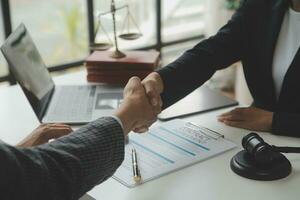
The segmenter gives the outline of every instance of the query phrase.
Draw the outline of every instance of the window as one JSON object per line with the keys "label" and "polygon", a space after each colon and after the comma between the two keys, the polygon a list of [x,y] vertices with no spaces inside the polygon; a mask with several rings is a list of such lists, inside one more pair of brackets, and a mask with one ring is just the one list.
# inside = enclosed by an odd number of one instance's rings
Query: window
{"label": "window", "polygon": [[190,41],[181,43],[174,45],[167,46],[162,48],[162,58],[163,58],[162,62],[162,66],[164,66],[172,62],[178,58],[187,50],[191,48],[201,41],[202,40],[192,40]]}
{"label": "window", "polygon": [[86,1],[80,0],[53,0],[49,1],[31,0],[10,0],[11,15],[13,30],[21,23],[24,23],[36,44],[47,66],[51,66],[80,60],[87,56],[88,52],[88,39],[87,14]]}
{"label": "window", "polygon": [[206,0],[162,0],[162,38],[163,42],[168,42],[180,39],[191,37],[198,36],[204,33],[204,29],[205,25],[204,21],[206,4]]}
{"label": "window", "polygon": [[[5,22],[6,30],[15,29],[20,23],[24,23],[30,33],[46,64],[53,71],[64,70],[73,67],[82,66],[84,60],[89,53],[89,41],[95,39],[88,37],[93,37],[92,22],[96,28],[99,13],[110,11],[111,0],[53,0],[49,1],[29,0],[3,0],[0,5],[6,17]],[[115,3],[118,10],[116,14],[117,35],[128,33],[141,33],[143,36],[135,40],[125,40],[118,37],[118,42],[120,50],[133,49],[155,49],[167,51],[166,47],[170,45],[170,52],[175,51],[175,46],[171,46],[196,39],[198,40],[203,37],[204,31],[207,27],[204,22],[208,0],[115,0]],[[114,45],[112,18],[111,13],[101,17],[101,27],[95,38],[97,43],[108,42]],[[0,81],[8,81],[14,85],[14,80],[12,76],[8,71],[6,62],[0,53]],[[126,5],[129,5],[129,10],[133,20],[131,19],[129,25],[124,27],[128,21],[126,8],[118,9]],[[3,25],[4,19],[0,17],[0,43],[3,42]],[[172,57],[172,54],[167,54],[163,52],[163,56],[167,57],[165,60]],[[157,20],[161,17],[161,23]]]}
{"label": "window", "polygon": [[[8,70],[5,59],[2,54],[1,52],[0,54],[0,77],[2,77],[8,75]],[[4,38],[3,23],[3,22],[4,21],[0,20],[0,47],[3,44],[5,36]],[[1,9],[0,11],[0,16],[2,16]]]}
{"label": "window", "polygon": [[[129,10],[132,16],[131,20],[127,18],[126,19],[127,9],[121,9],[116,12],[116,17],[117,35],[125,33],[132,32],[136,33],[140,31],[143,35],[139,39],[131,41],[125,40],[118,38],[118,42],[121,50],[124,49],[132,49],[144,47],[153,45],[156,43],[156,39],[155,20],[156,20],[155,13],[155,0],[116,0],[115,3],[117,8],[121,7],[125,5],[129,5]],[[101,26],[96,37],[96,41],[101,42],[107,42],[108,38],[106,37],[104,32],[105,30],[108,34],[109,38],[113,43],[113,33],[112,18],[111,14],[108,14],[100,17],[102,26]],[[94,0],[95,14],[95,24],[97,24],[97,14],[105,12],[110,11],[111,0]],[[101,29],[104,28],[104,31]]]}

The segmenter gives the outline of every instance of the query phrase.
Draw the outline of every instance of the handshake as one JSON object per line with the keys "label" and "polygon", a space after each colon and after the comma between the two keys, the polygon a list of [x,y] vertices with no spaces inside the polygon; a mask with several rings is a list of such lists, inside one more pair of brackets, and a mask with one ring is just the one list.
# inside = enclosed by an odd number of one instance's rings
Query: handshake
{"label": "handshake", "polygon": [[[139,133],[146,132],[151,125],[156,121],[157,115],[161,112],[162,102],[160,95],[163,90],[163,84],[159,74],[157,72],[153,72],[146,77],[143,81],[136,77],[132,77],[129,81],[124,90],[124,100],[120,107],[114,114],[116,116],[120,119],[122,123],[125,136],[132,130]],[[42,124],[36,129],[28,136],[16,145],[19,147],[30,147],[35,146],[46,143],[51,139],[56,139],[63,136],[73,132],[72,128],[70,126],[62,124]]]}
{"label": "handshake", "polygon": [[145,79],[141,81],[138,77],[132,77],[128,82],[124,90],[123,97],[124,95],[124,100],[119,109],[115,112],[115,116],[116,116],[121,120],[123,125],[124,133],[126,136],[132,129],[134,132],[141,133],[146,132],[151,125],[157,120],[157,116],[161,111],[163,103],[160,95],[163,90],[163,84],[162,80],[160,76],[157,72],[151,72]]}

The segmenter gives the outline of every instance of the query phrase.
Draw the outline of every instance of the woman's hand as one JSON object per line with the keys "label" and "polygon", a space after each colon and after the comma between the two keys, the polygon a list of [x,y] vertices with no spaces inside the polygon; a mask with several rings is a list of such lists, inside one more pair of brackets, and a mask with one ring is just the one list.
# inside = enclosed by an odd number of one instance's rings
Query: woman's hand
{"label": "woman's hand", "polygon": [[231,111],[218,116],[218,120],[223,123],[229,126],[247,129],[257,131],[261,131],[270,132],[272,127],[273,112],[268,111],[253,107],[249,107],[247,108],[236,108]]}
{"label": "woman's hand", "polygon": [[61,124],[42,124],[37,128],[28,136],[24,139],[18,144],[17,143],[17,147],[30,147],[40,145],[46,143],[51,139],[55,139],[68,134],[72,132],[73,131],[71,127],[67,125]]}

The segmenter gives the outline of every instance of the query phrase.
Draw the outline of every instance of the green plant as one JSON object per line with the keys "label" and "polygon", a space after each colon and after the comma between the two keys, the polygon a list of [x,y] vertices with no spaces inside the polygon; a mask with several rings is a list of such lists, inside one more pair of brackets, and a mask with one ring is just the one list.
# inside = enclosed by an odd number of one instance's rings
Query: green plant
{"label": "green plant", "polygon": [[226,0],[225,5],[225,7],[229,10],[236,10],[240,5],[240,0]]}
{"label": "green plant", "polygon": [[86,45],[85,45],[84,41],[86,41],[86,38],[83,38],[83,34],[81,33],[85,30],[82,30],[82,26],[84,17],[82,11],[81,13],[80,5],[76,3],[75,3],[64,9],[63,8],[61,14],[62,12],[63,19],[65,23],[65,33],[70,45],[70,51],[71,57],[75,57],[82,52]]}

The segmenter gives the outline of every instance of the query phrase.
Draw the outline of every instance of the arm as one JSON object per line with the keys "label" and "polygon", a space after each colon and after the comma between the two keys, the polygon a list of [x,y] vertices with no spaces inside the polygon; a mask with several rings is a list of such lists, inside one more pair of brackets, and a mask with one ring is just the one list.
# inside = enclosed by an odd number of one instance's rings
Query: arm
{"label": "arm", "polygon": [[245,48],[245,40],[246,36],[243,19],[246,7],[246,3],[245,0],[241,7],[237,11],[229,22],[223,27],[219,31],[215,36],[201,42],[191,49],[187,51],[180,57],[172,63],[158,71],[163,83],[163,87],[164,89],[161,95],[163,103],[163,108],[166,108],[185,96],[200,86],[212,76],[216,70],[224,68],[239,60],[243,57]]}
{"label": "arm", "polygon": [[230,126],[247,129],[257,131],[272,132],[273,134],[286,136],[299,137],[299,132],[300,114],[295,113],[273,112],[253,107],[249,107],[245,108],[236,108],[230,111],[219,116],[218,120],[223,123]]}
{"label": "arm", "polygon": [[69,135],[58,139],[51,143],[32,148],[16,148],[2,143],[0,149],[0,160],[1,158],[0,173],[1,179],[0,184],[1,192],[0,196],[4,199],[43,199],[47,198],[52,199],[77,199],[98,183],[102,182],[112,175],[122,161],[124,156],[124,137],[123,132],[119,124],[112,118],[103,118],[89,124]]}
{"label": "arm", "polygon": [[112,175],[122,162],[124,157],[124,137],[134,126],[153,119],[155,115],[147,98],[143,87],[138,78],[132,78],[129,82],[124,91],[124,100],[122,104],[115,114],[122,122],[123,127],[112,117],[107,117],[99,119],[66,136],[60,138],[50,143],[30,148],[16,148],[0,142],[0,195],[1,199],[8,199],[12,200],[17,199],[77,199],[97,184],[103,182]]}
{"label": "arm", "polygon": [[[197,44],[195,47],[187,51],[180,57],[172,63],[161,69],[148,75],[142,82],[146,91],[148,97],[154,110],[158,114],[164,109],[168,107],[187,95],[205,82],[213,75],[216,70],[224,68],[241,59],[244,54],[246,44],[245,40],[246,36],[244,24],[244,17],[247,1],[244,0],[241,6],[237,11],[229,22],[214,36]],[[136,126],[134,130],[136,132],[142,132],[153,123],[150,122],[140,126]]]}

